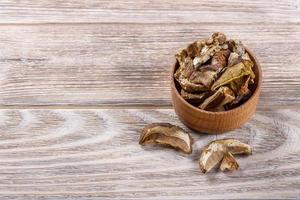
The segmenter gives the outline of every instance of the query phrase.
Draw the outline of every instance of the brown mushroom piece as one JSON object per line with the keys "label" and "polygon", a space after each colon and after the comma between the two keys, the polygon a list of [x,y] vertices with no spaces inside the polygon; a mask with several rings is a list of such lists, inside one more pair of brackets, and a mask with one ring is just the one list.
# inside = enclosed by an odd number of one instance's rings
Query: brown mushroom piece
{"label": "brown mushroom piece", "polygon": [[235,100],[231,103],[233,104],[237,104],[239,103],[244,99],[245,99],[251,95],[251,91],[248,87],[249,84],[251,80],[251,76],[245,76],[233,81],[229,84],[231,89],[232,89],[237,96]]}
{"label": "brown mushroom piece", "polygon": [[178,82],[185,91],[192,93],[196,93],[203,92],[208,90],[204,85],[200,84],[191,83],[188,79],[181,77],[177,79]]}
{"label": "brown mushroom piece", "polygon": [[212,36],[214,43],[217,43],[221,45],[225,43],[227,39],[224,33],[218,32],[216,32],[212,34]]}
{"label": "brown mushroom piece", "polygon": [[192,58],[193,58],[200,55],[201,50],[205,44],[205,41],[203,40],[200,40],[196,41],[193,43],[189,45],[188,46],[186,49],[187,55]]}
{"label": "brown mushroom piece", "polygon": [[245,54],[246,50],[245,52],[245,47],[243,45],[240,41],[237,42],[231,39],[229,41],[228,39],[228,44],[229,48],[231,51],[236,53],[241,56]]}
{"label": "brown mushroom piece", "polygon": [[227,151],[226,146],[223,146],[225,145],[219,143],[211,142],[210,144],[205,147],[201,154],[201,156],[199,160],[199,164],[200,170],[204,173],[208,172],[213,168],[223,159],[224,155]]}
{"label": "brown mushroom piece", "polygon": [[180,65],[175,74],[174,75],[175,79],[184,78],[188,79],[194,71],[194,67],[192,61],[193,60],[189,57],[185,57],[187,58],[184,58],[184,61],[180,60],[183,58],[178,59],[178,61],[180,64]]}
{"label": "brown mushroom piece", "polygon": [[196,57],[193,59],[193,63],[196,69],[200,68],[202,64],[206,63],[211,57],[215,55],[215,53],[220,51],[222,48],[222,47],[218,45],[214,45],[210,46],[205,45],[201,50],[200,55]]}
{"label": "brown mushroom piece", "polygon": [[220,170],[223,171],[227,171],[225,170],[232,171],[237,170],[239,169],[239,165],[233,156],[230,152],[227,152],[224,156],[220,166]]}
{"label": "brown mushroom piece", "polygon": [[219,68],[223,68],[227,65],[227,61],[230,54],[230,51],[228,50],[222,50],[216,53],[215,54],[212,58],[211,63],[212,65],[216,65]]}
{"label": "brown mushroom piece", "polygon": [[177,54],[176,53],[176,57],[180,65],[176,72],[175,71],[174,77],[178,82],[181,86],[182,88],[188,92],[200,92],[208,90],[206,89],[208,88],[201,84],[192,83],[189,79],[193,72],[194,72],[194,68],[192,60],[190,57],[186,57],[186,53],[184,50]]}
{"label": "brown mushroom piece", "polygon": [[252,149],[251,149],[250,145],[249,145],[238,140],[229,138],[230,139],[226,139],[218,140],[215,142],[225,145],[230,153],[234,155],[239,154],[244,154],[248,155],[252,153]]}
{"label": "brown mushroom piece", "polygon": [[143,130],[140,136],[139,143],[140,145],[153,144],[160,144],[169,146],[182,151],[185,153],[190,154],[192,151],[192,139],[189,134],[184,131],[183,129],[178,126],[173,125],[168,123],[155,123],[147,125]]}
{"label": "brown mushroom piece", "polygon": [[242,60],[241,56],[235,52],[234,52],[230,53],[230,54],[228,58],[228,67],[234,66],[235,65],[241,62]]}
{"label": "brown mushroom piece", "polygon": [[237,162],[234,158],[233,155],[240,154],[247,154],[247,155],[251,154],[251,147],[247,144],[243,143],[238,140],[234,139],[220,139],[222,140],[217,140],[213,141],[206,146],[202,152],[199,160],[200,170],[204,173],[209,172],[212,168],[216,166],[221,162],[220,167],[221,171],[228,170],[236,170],[240,167],[239,166]]}
{"label": "brown mushroom piece", "polygon": [[235,94],[234,93],[229,87],[223,86],[222,86],[212,95],[206,99],[205,100],[199,107],[200,108],[204,110],[212,110],[216,111],[219,110],[223,110],[220,108],[227,104],[232,102],[235,98]]}
{"label": "brown mushroom piece", "polygon": [[185,49],[180,50],[177,54],[176,52],[175,57],[178,62],[180,66],[183,66],[185,62],[185,60],[188,56],[187,50]]}
{"label": "brown mushroom piece", "polygon": [[201,65],[205,63],[211,58],[218,52],[222,50],[226,45],[225,44],[226,40],[226,36],[222,33],[218,32],[214,33],[213,33],[211,37],[204,42],[206,43],[201,49],[200,54],[199,54],[193,59],[193,63],[196,69],[198,69],[202,66]]}
{"label": "brown mushroom piece", "polygon": [[217,71],[210,65],[212,67],[205,67],[201,68],[198,70],[193,72],[190,77],[190,80],[192,83],[204,85],[206,88],[210,88],[211,84],[212,85],[215,80],[215,76],[217,75]]}
{"label": "brown mushroom piece", "polygon": [[183,98],[184,99],[189,102],[193,104],[198,104],[198,105],[202,103],[210,94],[209,90],[208,92],[198,93],[189,93],[182,89],[180,93],[180,94]]}

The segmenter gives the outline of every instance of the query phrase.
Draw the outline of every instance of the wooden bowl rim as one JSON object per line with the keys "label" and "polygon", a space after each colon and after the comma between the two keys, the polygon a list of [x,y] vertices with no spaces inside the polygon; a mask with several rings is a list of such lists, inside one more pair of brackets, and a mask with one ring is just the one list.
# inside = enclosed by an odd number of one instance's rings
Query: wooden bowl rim
{"label": "wooden bowl rim", "polygon": [[251,101],[257,93],[259,93],[261,85],[262,79],[262,72],[261,67],[259,62],[255,56],[249,48],[245,47],[246,52],[247,52],[254,62],[254,67],[256,67],[258,71],[258,77],[254,77],[257,78],[258,78],[257,85],[253,93],[249,99],[245,102],[239,106],[229,110],[225,111],[220,111],[216,112],[203,110],[199,108],[194,106],[189,103],[184,99],[182,97],[179,93],[175,85],[175,82],[174,75],[177,62],[178,64],[177,59],[174,65],[172,66],[171,83],[171,89],[174,90],[175,90],[176,96],[179,97],[180,100],[184,102],[184,104],[188,106],[190,108],[196,111],[196,112],[200,112],[213,115],[222,115],[232,113],[236,111],[244,108],[249,105]]}

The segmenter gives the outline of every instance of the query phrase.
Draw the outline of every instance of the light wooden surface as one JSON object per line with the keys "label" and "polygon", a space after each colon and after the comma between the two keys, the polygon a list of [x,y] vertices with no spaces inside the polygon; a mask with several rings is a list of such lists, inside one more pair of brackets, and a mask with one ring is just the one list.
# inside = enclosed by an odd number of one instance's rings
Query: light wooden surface
{"label": "light wooden surface", "polygon": [[[279,199],[300,198],[300,17],[300,0],[274,1],[261,0],[251,1],[231,0],[203,1],[165,1],[151,0],[131,1],[57,0],[27,1],[8,0],[0,2],[0,193],[0,199],[168,199],[234,199],[239,198],[266,199],[275,198]],[[263,79],[262,92],[257,112],[251,120],[239,129],[220,135],[207,135],[191,132],[196,141],[193,155],[187,156],[171,149],[149,146],[141,148],[138,144],[139,131],[147,124],[154,122],[167,122],[179,125],[187,130],[178,119],[171,106],[169,74],[176,51],[195,39],[206,37],[214,31],[222,31],[231,37],[242,40],[256,55],[263,67]],[[221,173],[217,171],[204,175],[199,171],[197,161],[201,148],[212,139],[234,137],[250,144],[254,148],[253,156],[237,158],[242,169],[233,173]]]}

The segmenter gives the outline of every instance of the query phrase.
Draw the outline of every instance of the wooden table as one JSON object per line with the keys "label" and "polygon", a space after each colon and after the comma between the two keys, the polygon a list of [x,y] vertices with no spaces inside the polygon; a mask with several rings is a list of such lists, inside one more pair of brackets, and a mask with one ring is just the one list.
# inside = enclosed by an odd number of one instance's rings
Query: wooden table
{"label": "wooden table", "polygon": [[[164,0],[116,1],[73,0],[57,1],[51,0],[29,1],[8,0],[0,2],[0,108],[0,199],[171,199],[178,199],[293,198],[300,198],[300,0],[275,1],[257,0],[253,1],[229,0],[203,1]],[[137,143],[140,131],[145,125],[154,122],[168,122],[179,125],[190,132],[178,119],[171,106],[169,79],[169,70],[174,61],[175,52],[194,40],[207,37],[214,31],[223,31],[232,38],[240,39],[255,52],[263,68],[263,80],[262,93],[256,114],[242,128],[220,135],[191,134],[196,140],[193,155],[187,156],[171,149],[149,146],[142,148]],[[199,171],[197,162],[201,148],[213,139],[233,137],[250,144],[255,149],[252,156],[238,158],[241,170],[231,173],[223,173],[216,171],[204,175]]]}

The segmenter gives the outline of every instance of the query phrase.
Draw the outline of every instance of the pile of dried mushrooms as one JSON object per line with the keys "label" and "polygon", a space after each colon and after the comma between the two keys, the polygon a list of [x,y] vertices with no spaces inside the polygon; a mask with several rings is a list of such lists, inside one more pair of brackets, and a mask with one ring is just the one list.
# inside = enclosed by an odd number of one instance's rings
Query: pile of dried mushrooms
{"label": "pile of dried mushrooms", "polygon": [[191,44],[185,49],[182,50],[175,56],[179,64],[179,66],[174,75],[176,81],[180,84],[181,88],[180,94],[185,100],[201,109],[211,111],[222,111],[231,109],[246,101],[251,95],[250,85],[254,83],[255,75],[252,70],[254,64],[241,42],[238,42],[231,39],[227,40],[226,36],[222,33],[216,32],[209,38],[205,40],[198,40]]}

